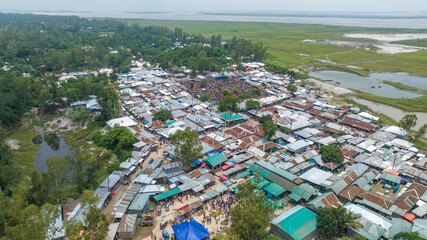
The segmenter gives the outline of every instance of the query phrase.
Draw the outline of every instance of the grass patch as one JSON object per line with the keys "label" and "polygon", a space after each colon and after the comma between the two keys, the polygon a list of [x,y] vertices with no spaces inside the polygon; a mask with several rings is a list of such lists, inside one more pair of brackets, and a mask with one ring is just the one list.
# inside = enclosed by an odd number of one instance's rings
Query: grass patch
{"label": "grass patch", "polygon": [[417,39],[413,40],[405,40],[394,42],[392,43],[407,45],[421,47],[427,47],[427,39]]}
{"label": "grass patch", "polygon": [[[224,39],[235,37],[242,37],[257,42],[261,42],[268,47],[268,56],[266,60],[267,63],[274,63],[288,68],[300,66],[333,67],[340,68],[339,70],[350,71],[365,76],[371,71],[403,72],[407,72],[411,74],[427,77],[427,71],[425,57],[427,50],[410,53],[395,54],[391,55],[377,53],[374,49],[366,50],[362,48],[336,46],[328,44],[303,42],[306,38],[319,41],[330,40],[375,43],[375,41],[367,39],[354,39],[342,37],[346,33],[376,33],[380,34],[393,33],[414,33],[425,32],[425,30],[369,28],[341,26],[275,23],[245,22],[184,21],[166,20],[124,19],[118,19],[129,24],[137,23],[144,26],[155,25],[159,25],[173,28],[178,27],[189,33],[201,34],[207,37],[215,35],[221,34]],[[329,59],[337,63],[336,65],[318,62],[315,58],[324,59]],[[352,65],[361,67],[364,69],[351,69],[346,67],[346,65]],[[303,56],[297,55],[297,53],[307,54],[310,56]],[[426,44],[423,42],[418,45]]]}
{"label": "grass patch", "polygon": [[425,90],[410,86],[397,82],[389,81],[383,81],[383,83],[390,85],[398,89],[402,90],[409,91],[421,94],[426,94],[427,96],[427,90]]}
{"label": "grass patch", "polygon": [[344,100],[343,98],[343,101],[354,106],[359,108],[362,111],[360,112],[366,111],[367,107],[366,109],[366,106],[358,103],[353,100],[345,98]]}
{"label": "grass patch", "polygon": [[425,138],[421,138],[415,143],[415,147],[419,149],[427,151],[427,139]]}
{"label": "grass patch", "polygon": [[7,137],[11,139],[18,139],[20,148],[16,150],[12,150],[13,157],[12,158],[16,165],[22,167],[22,170],[25,176],[30,176],[34,168],[35,153],[41,148],[41,145],[37,145],[32,143],[32,139],[39,135],[35,132],[28,129],[25,129],[16,131]]}
{"label": "grass patch", "polygon": [[358,94],[355,96],[361,98],[368,100],[379,103],[387,105],[404,110],[410,112],[427,112],[427,95],[414,98],[403,99],[395,98],[390,98],[378,96],[368,93],[362,92],[358,90],[350,89]]}

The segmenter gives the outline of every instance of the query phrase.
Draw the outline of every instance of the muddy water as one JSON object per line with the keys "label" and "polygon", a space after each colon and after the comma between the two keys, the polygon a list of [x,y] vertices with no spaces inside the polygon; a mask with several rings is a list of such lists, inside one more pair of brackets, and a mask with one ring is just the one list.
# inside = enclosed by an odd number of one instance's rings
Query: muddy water
{"label": "muddy water", "polygon": [[63,136],[56,134],[47,134],[45,135],[40,135],[33,139],[33,144],[41,144],[41,148],[35,155],[36,158],[34,162],[34,167],[38,172],[47,173],[48,167],[45,160],[53,156],[61,157],[65,157],[69,153],[73,151],[69,145],[65,142],[65,138]]}
{"label": "muddy water", "polygon": [[417,124],[415,127],[416,130],[424,124],[427,124],[427,113],[412,112],[408,112],[386,105],[378,103],[377,103],[367,100],[354,97],[348,97],[358,103],[359,103],[368,107],[371,111],[383,114],[391,118],[397,122],[398,121],[403,118],[406,114],[414,114],[418,117]]}
{"label": "muddy water", "polygon": [[416,87],[422,89],[427,89],[427,78],[409,75],[405,73],[389,73],[385,72],[371,73],[369,77],[365,77],[355,74],[339,71],[316,71],[309,73],[309,76],[319,78],[325,81],[329,81],[334,84],[339,83],[340,86],[349,89],[354,89],[358,90],[379,96],[393,98],[415,98],[423,95],[407,91],[401,90],[382,82],[385,80],[396,82],[399,82],[409,86]]}

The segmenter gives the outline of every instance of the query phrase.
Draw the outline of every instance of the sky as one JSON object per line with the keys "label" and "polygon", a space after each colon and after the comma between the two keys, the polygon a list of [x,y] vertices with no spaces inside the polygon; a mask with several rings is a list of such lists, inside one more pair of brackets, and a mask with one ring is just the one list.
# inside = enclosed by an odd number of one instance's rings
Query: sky
{"label": "sky", "polygon": [[79,11],[87,11],[98,12],[102,11],[121,12],[127,11],[140,12],[148,11],[151,12],[168,12],[221,11],[257,11],[261,12],[274,11],[293,11],[346,12],[414,12],[427,11],[427,0],[0,0],[0,9],[5,10],[46,11],[68,10]]}

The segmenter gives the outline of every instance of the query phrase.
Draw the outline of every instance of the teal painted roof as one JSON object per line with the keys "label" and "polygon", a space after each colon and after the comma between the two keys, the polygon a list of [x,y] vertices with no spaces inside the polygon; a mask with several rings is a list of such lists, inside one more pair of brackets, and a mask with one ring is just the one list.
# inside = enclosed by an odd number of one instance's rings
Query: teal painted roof
{"label": "teal painted roof", "polygon": [[286,191],[284,188],[274,183],[271,183],[263,187],[263,191],[264,190],[270,193],[275,197],[277,197],[279,196]]}
{"label": "teal painted roof", "polygon": [[247,170],[247,171],[241,173],[237,175],[236,174],[236,179],[244,178],[245,177],[251,174],[250,171]]}
{"label": "teal painted roof", "polygon": [[273,224],[279,227],[288,234],[296,240],[300,240],[304,238],[316,229],[317,219],[317,214],[310,210],[301,206],[297,206],[285,212],[281,215],[272,221],[272,225]]}
{"label": "teal painted roof", "polygon": [[234,120],[240,118],[242,118],[242,116],[238,114],[236,115],[231,115],[227,113],[223,114],[220,116],[224,118],[227,120]]}
{"label": "teal painted roof", "polygon": [[227,157],[223,154],[221,153],[209,157],[203,160],[205,163],[212,167],[214,167],[226,161],[227,161]]}
{"label": "teal painted roof", "polygon": [[[298,176],[282,169],[266,162],[261,160],[261,161],[256,162],[256,164],[269,171],[275,173],[280,176],[289,180],[290,181],[294,181]],[[252,171],[254,171],[253,169]]]}
{"label": "teal painted roof", "polygon": [[166,122],[165,125],[168,126],[173,125],[171,124],[175,123],[175,121],[169,121],[171,122]]}
{"label": "teal painted roof", "polygon": [[144,209],[144,207],[148,204],[150,195],[148,194],[137,194],[137,195],[134,199],[129,207],[129,210],[140,210],[140,211]]}
{"label": "teal painted roof", "polygon": [[179,188],[175,188],[166,192],[161,193],[155,196],[154,195],[154,199],[157,201],[160,201],[164,199],[174,195],[182,192]]}

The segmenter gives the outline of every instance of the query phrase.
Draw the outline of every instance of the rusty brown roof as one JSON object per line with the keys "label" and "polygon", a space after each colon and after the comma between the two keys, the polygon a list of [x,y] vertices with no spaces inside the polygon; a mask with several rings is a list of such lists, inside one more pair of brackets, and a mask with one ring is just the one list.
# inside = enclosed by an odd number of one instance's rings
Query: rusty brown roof
{"label": "rusty brown roof", "polygon": [[373,193],[366,191],[361,193],[356,197],[359,197],[368,201],[376,204],[386,209],[390,210],[390,209],[393,205],[393,203]]}
{"label": "rusty brown roof", "polygon": [[410,187],[400,196],[396,199],[395,204],[397,206],[402,209],[408,210],[409,211],[415,204],[426,191],[427,187],[419,183],[412,183]]}
{"label": "rusty brown roof", "polygon": [[341,191],[338,195],[339,196],[340,196],[351,201],[358,195],[364,191],[363,189],[354,185],[349,185]]}

